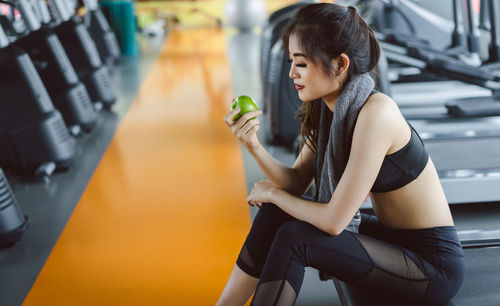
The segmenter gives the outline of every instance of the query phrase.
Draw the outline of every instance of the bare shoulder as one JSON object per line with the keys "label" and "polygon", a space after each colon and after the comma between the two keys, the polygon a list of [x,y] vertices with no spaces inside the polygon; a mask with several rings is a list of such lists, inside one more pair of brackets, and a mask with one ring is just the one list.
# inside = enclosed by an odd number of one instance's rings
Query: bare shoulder
{"label": "bare shoulder", "polygon": [[393,116],[397,117],[402,115],[401,114],[397,105],[392,98],[382,93],[377,93],[370,96],[365,104],[361,109],[361,113],[368,113],[364,115],[371,116],[369,117],[376,116]]}
{"label": "bare shoulder", "polygon": [[382,93],[377,93],[370,96],[365,104],[360,111],[358,119],[363,125],[367,125],[367,127],[385,130],[389,132],[385,129],[397,128],[404,119],[396,103],[388,96]]}
{"label": "bare shoulder", "polygon": [[401,113],[395,101],[388,96],[382,93],[377,93],[369,97],[369,98],[361,110],[356,124],[356,128],[359,128],[361,134],[368,136],[368,134],[381,140],[384,139],[388,141],[390,147],[389,152],[391,153],[406,144],[411,136],[411,132],[405,119]]}

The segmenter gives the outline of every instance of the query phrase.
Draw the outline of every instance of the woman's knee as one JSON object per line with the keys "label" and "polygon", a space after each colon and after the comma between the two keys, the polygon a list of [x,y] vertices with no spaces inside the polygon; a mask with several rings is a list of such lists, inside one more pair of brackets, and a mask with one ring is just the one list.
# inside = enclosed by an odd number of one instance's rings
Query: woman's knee
{"label": "woman's knee", "polygon": [[259,214],[266,217],[267,218],[279,218],[290,217],[289,215],[276,205],[272,203],[262,203],[262,205],[258,213]]}
{"label": "woman's knee", "polygon": [[263,203],[256,216],[253,222],[253,227],[260,227],[264,228],[268,230],[275,231],[283,224],[287,222],[295,220],[294,218],[282,210],[277,206],[271,203]]}
{"label": "woman's knee", "polygon": [[312,225],[306,222],[297,220],[283,224],[277,231],[275,239],[275,243],[294,245],[300,245],[310,240],[306,237],[310,236],[311,228],[315,228]]}

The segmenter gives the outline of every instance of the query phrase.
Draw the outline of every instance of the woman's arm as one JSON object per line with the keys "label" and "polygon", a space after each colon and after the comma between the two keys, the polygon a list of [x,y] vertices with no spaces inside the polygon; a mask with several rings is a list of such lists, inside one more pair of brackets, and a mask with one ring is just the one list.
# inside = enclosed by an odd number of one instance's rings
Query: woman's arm
{"label": "woman's arm", "polygon": [[261,114],[261,111],[253,111],[243,115],[237,122],[231,119],[239,112],[239,108],[229,112],[224,118],[226,123],[234,134],[256,160],[264,173],[275,186],[292,194],[299,196],[303,194],[311,184],[313,177],[313,163],[314,153],[306,146],[303,147],[293,166],[289,167],[276,160],[261,144],[256,134],[260,126],[260,122],[257,118],[251,119]]}
{"label": "woman's arm", "polygon": [[347,165],[338,185],[333,194],[330,202],[326,204],[307,201],[292,195],[286,191],[275,188],[269,183],[264,181],[258,182],[247,200],[255,202],[272,202],[288,213],[296,218],[307,222],[332,235],[336,235],[342,232],[349,223],[369,192],[377,176],[384,158],[392,144],[396,135],[397,121],[394,116],[394,111],[385,107],[391,107],[386,101],[382,103],[373,103],[364,107],[360,113],[354,131],[350,155]]}
{"label": "woman's arm", "polygon": [[301,196],[308,188],[310,186],[313,179],[313,164],[314,154],[308,146],[304,145],[299,155],[291,168],[276,160],[263,146],[260,146],[256,149],[250,152],[256,160],[265,174],[274,186],[291,194],[297,196]]}

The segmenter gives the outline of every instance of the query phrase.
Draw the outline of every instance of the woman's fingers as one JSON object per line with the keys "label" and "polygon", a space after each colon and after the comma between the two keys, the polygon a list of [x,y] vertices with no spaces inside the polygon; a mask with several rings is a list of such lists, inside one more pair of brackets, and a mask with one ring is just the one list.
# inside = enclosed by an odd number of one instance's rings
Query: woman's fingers
{"label": "woman's fingers", "polygon": [[236,136],[239,138],[249,133],[249,131],[255,127],[260,125],[260,121],[257,119],[253,120],[249,120],[249,121],[245,123],[245,125],[238,130],[236,132]]}
{"label": "woman's fingers", "polygon": [[239,130],[253,118],[258,116],[262,114],[262,111],[258,110],[253,110],[255,111],[251,111],[245,114],[239,118],[233,126],[235,131]]}
{"label": "woman's fingers", "polygon": [[245,135],[257,132],[260,126],[260,124],[255,124],[255,125],[251,127],[248,131],[243,134],[244,135]]}
{"label": "woman's fingers", "polygon": [[253,207],[256,207],[261,208],[262,203],[259,202],[249,201],[248,204]]}
{"label": "woman's fingers", "polygon": [[235,116],[239,113],[241,109],[240,108],[236,108],[232,110],[224,116],[224,120],[227,125],[230,126],[234,125],[237,121],[233,121],[234,116]]}

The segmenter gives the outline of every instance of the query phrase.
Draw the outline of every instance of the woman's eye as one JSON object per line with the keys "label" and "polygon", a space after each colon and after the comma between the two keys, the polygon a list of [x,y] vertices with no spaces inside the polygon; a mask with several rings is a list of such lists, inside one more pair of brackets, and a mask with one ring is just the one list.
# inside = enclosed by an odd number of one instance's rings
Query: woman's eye
{"label": "woman's eye", "polygon": [[[308,66],[305,64],[298,64],[294,65],[297,67],[301,67],[302,68]],[[288,63],[292,63],[294,61],[292,59],[288,59],[287,61]]]}

